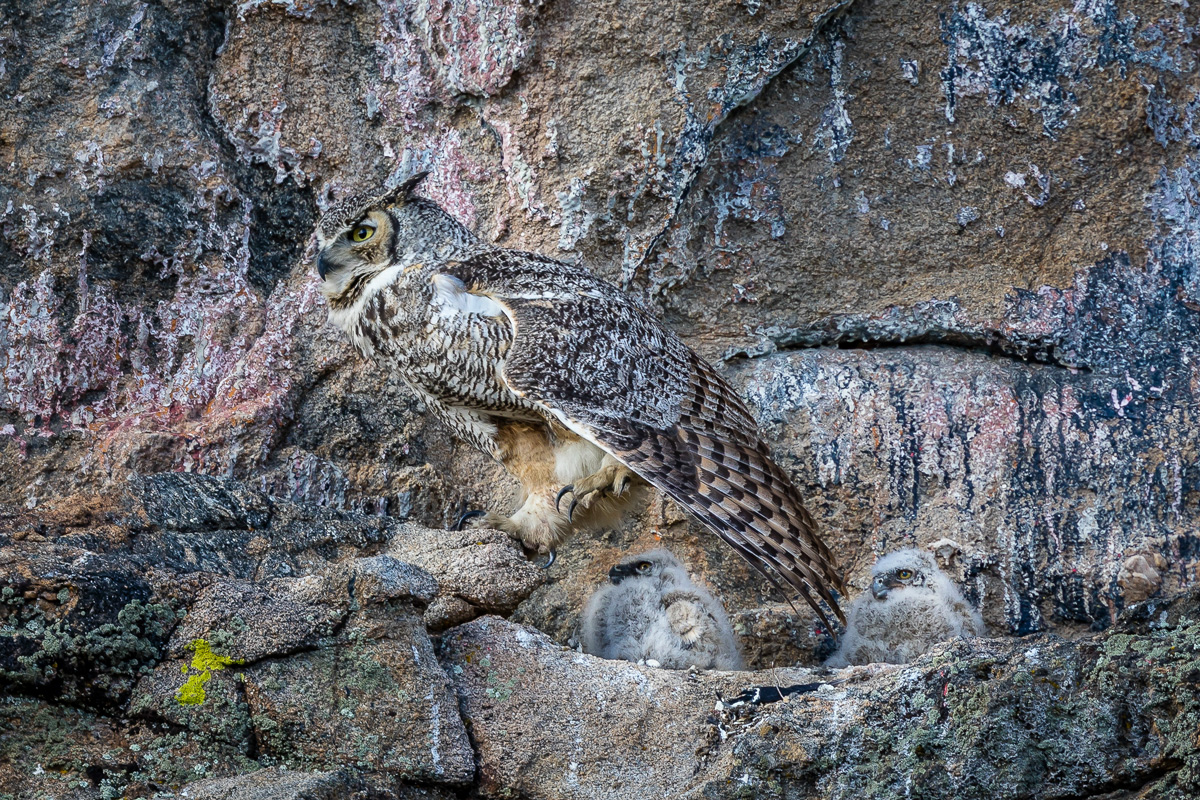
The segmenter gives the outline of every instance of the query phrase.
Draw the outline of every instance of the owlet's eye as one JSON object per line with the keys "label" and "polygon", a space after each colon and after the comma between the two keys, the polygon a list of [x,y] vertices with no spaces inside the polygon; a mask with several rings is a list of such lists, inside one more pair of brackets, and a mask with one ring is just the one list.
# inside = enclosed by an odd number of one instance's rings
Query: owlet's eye
{"label": "owlet's eye", "polygon": [[640,572],[645,572],[649,570],[652,566],[649,561],[643,561],[636,564],[636,569]]}
{"label": "owlet's eye", "polygon": [[907,580],[912,578],[914,574],[912,570],[905,569],[897,570],[897,577],[902,580]]}
{"label": "owlet's eye", "polygon": [[351,233],[350,237],[353,242],[358,243],[364,242],[370,239],[375,234],[375,227],[368,225],[358,225]]}

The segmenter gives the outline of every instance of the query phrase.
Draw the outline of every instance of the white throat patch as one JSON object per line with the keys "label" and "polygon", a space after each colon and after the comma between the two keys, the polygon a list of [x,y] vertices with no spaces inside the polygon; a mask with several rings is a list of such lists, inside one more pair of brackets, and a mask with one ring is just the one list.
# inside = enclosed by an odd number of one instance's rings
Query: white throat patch
{"label": "white throat patch", "polygon": [[435,274],[431,279],[435,291],[434,302],[438,307],[438,314],[445,316],[464,314],[473,314],[487,316],[503,316],[505,312],[502,306],[490,298],[468,292],[464,283],[453,276],[442,274]]}

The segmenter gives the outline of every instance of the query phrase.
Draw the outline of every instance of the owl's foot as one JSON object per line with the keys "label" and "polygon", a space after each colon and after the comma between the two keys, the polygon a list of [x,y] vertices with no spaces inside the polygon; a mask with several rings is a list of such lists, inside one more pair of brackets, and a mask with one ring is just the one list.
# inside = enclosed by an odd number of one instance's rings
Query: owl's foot
{"label": "owl's foot", "polygon": [[473,518],[486,516],[488,512],[481,510],[468,510],[461,515],[453,528],[456,531],[462,531],[467,522]]}
{"label": "owl's foot", "polygon": [[463,513],[455,526],[455,530],[478,528],[489,528],[504,532],[521,544],[530,560],[538,554],[545,554],[549,557],[543,567],[548,569],[556,560],[556,547],[565,540],[570,532],[569,525],[563,516],[552,511],[549,497],[541,495],[528,498],[526,503],[511,516],[505,516],[491,511],[473,510]]}
{"label": "owl's foot", "polygon": [[460,517],[452,530],[459,531],[476,528],[487,528],[504,531],[513,535],[513,528],[510,518],[493,512],[481,510],[467,510]]}
{"label": "owl's foot", "polygon": [[555,509],[559,509],[562,498],[568,492],[572,493],[573,497],[567,511],[568,520],[572,520],[576,506],[586,509],[598,500],[607,497],[621,497],[629,488],[636,475],[622,464],[608,464],[574,484],[569,484],[561,489],[555,499]]}

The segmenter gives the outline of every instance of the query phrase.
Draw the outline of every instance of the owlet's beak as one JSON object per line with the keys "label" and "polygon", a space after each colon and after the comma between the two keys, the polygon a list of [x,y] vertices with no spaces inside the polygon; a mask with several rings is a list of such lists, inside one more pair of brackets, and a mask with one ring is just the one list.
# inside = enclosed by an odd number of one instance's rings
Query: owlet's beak
{"label": "owlet's beak", "polygon": [[886,598],[890,589],[897,585],[894,581],[889,580],[886,576],[878,576],[873,581],[871,585],[871,592],[876,600],[882,600]]}
{"label": "owlet's beak", "polygon": [[636,572],[635,566],[631,564],[619,564],[612,567],[608,573],[610,582],[615,585],[619,584],[623,579],[634,576]]}
{"label": "owlet's beak", "polygon": [[333,266],[326,257],[325,253],[323,252],[318,255],[317,262],[317,270],[321,279],[324,280],[327,273],[332,270]]}

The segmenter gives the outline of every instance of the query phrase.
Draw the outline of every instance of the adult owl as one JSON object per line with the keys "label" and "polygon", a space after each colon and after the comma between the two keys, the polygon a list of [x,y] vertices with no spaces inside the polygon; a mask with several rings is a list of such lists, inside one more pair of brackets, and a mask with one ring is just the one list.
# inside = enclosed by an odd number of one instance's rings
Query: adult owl
{"label": "adult owl", "polygon": [[424,172],[377,196],[352,196],[328,210],[318,225],[318,268],[332,323],[344,331],[361,354],[404,381],[454,433],[503,464],[522,484],[522,503],[511,516],[488,511],[474,523],[504,530],[532,551],[550,554],[576,529],[620,509],[634,487],[648,483],[666,494],[724,540],[777,586],[780,578],[829,624],[820,599],[844,622],[831,589],[845,591],[834,558],[821,540],[796,488],[769,453],[745,404],[719,373],[621,290],[582,268],[537,254],[498,248],[480,240],[433,201],[414,194]]}
{"label": "adult owl", "polygon": [[870,589],[859,596],[849,608],[849,622],[839,648],[824,664],[834,668],[871,663],[908,663],[937,643],[961,636],[982,636],[986,630],[981,616],[964,598],[950,578],[940,570],[931,554],[914,548],[906,548],[881,557],[872,568],[872,583]]}

